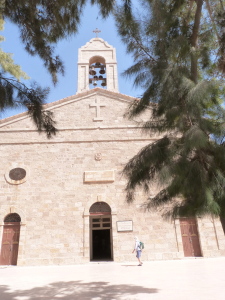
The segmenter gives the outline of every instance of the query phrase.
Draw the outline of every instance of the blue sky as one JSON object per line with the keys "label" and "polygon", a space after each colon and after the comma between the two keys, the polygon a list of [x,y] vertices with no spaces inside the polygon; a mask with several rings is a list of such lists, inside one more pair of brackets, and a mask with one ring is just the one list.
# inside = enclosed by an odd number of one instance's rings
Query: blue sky
{"label": "blue sky", "polygon": [[[77,70],[78,48],[86,44],[91,38],[95,37],[95,33],[92,32],[98,27],[102,32],[98,35],[115,48],[116,48],[119,80],[119,91],[124,94],[131,96],[138,97],[142,94],[142,90],[133,87],[133,80],[129,78],[126,78],[120,75],[125,69],[132,65],[133,61],[131,55],[126,54],[126,49],[117,33],[114,21],[112,17],[104,20],[99,16],[97,8],[89,5],[84,12],[78,33],[66,40],[63,40],[57,45],[55,53],[59,54],[65,66],[65,76],[59,76],[59,83],[55,86],[53,85],[50,76],[44,67],[42,61],[37,57],[30,56],[24,49],[23,45],[20,41],[19,37],[19,33],[16,26],[5,22],[5,30],[1,33],[5,37],[5,41],[1,43],[3,51],[13,53],[13,58],[16,64],[19,64],[22,68],[29,76],[33,80],[37,82],[43,87],[49,86],[51,90],[47,99],[47,103],[56,101],[71,95],[76,94],[77,88]],[[1,113],[0,118],[1,119],[14,115],[23,111],[24,110],[8,110]],[[25,84],[29,85],[29,81]]]}

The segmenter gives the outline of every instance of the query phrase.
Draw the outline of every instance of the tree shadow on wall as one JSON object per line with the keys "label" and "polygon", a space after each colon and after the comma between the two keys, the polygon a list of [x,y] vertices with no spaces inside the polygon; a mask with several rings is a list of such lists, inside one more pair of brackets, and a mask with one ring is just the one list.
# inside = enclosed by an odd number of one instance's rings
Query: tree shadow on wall
{"label": "tree shadow on wall", "polygon": [[36,287],[29,290],[17,290],[12,292],[9,286],[5,285],[0,286],[0,299],[3,300],[51,300],[55,299],[70,300],[79,300],[77,299],[88,300],[92,299],[101,300],[117,300],[121,299],[138,300],[138,294],[146,294],[146,300],[149,294],[156,293],[159,291],[154,288],[146,288],[141,286],[135,285],[130,285],[122,284],[114,285],[107,282],[89,282],[85,283],[81,281],[71,281],[69,282],[58,282],[52,283],[42,287]]}

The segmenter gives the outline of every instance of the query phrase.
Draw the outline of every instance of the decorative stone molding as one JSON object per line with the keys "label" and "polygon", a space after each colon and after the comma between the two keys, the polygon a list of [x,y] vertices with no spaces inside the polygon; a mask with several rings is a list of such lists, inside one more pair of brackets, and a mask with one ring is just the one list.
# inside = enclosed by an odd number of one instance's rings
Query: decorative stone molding
{"label": "decorative stone molding", "polygon": [[103,103],[100,103],[100,99],[98,98],[96,98],[95,101],[95,103],[89,105],[90,108],[94,107],[96,110],[96,115],[94,119],[93,117],[93,121],[103,121],[103,119],[100,114],[100,111],[101,107],[105,107],[107,105]]}
{"label": "decorative stone molding", "polygon": [[95,160],[98,161],[102,160],[102,153],[96,153],[95,156]]}

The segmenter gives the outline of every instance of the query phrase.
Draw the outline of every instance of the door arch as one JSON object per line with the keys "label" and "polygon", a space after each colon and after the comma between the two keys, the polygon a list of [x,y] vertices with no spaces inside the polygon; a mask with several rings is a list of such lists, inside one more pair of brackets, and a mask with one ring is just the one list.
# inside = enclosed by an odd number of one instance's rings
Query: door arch
{"label": "door arch", "polygon": [[12,213],[7,215],[4,219],[3,235],[2,240],[0,263],[2,265],[17,265],[18,251],[19,247],[20,229],[20,224],[21,220],[20,216],[16,213]]}
{"label": "door arch", "polygon": [[104,261],[113,259],[112,235],[111,208],[107,203],[103,202],[96,202],[91,206],[89,211],[90,217],[90,256],[91,260],[100,260]]}

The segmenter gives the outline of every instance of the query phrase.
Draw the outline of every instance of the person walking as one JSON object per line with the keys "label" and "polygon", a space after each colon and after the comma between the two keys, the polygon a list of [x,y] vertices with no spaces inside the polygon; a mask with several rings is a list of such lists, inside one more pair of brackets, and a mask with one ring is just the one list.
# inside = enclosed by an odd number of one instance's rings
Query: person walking
{"label": "person walking", "polygon": [[136,256],[138,260],[139,264],[138,266],[142,266],[143,263],[141,262],[140,257],[141,259],[142,250],[140,246],[140,242],[138,238],[138,237],[133,238],[135,239],[135,243],[134,250],[132,252],[133,254],[135,250],[136,252]]}

